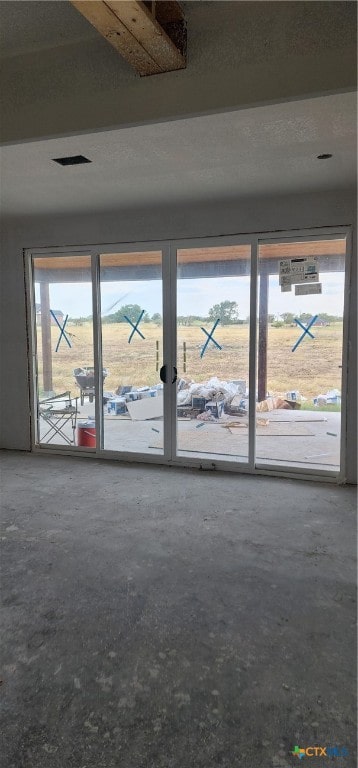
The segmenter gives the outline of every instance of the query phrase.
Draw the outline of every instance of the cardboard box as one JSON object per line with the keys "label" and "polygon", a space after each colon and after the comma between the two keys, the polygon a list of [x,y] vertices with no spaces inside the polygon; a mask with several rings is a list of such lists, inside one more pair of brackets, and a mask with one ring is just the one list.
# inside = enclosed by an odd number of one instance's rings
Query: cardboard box
{"label": "cardboard box", "polygon": [[136,391],[131,391],[125,395],[126,402],[131,402],[139,400],[139,393]]}
{"label": "cardboard box", "polygon": [[117,395],[122,396],[126,395],[127,394],[131,391],[132,387],[132,385],[121,385],[117,388],[116,393]]}
{"label": "cardboard box", "polygon": [[115,398],[117,399],[112,399],[107,402],[107,413],[110,415],[120,415],[125,413],[127,409],[126,408],[126,402],[125,398]]}
{"label": "cardboard box", "polygon": [[247,414],[246,401],[240,394],[234,396],[231,402],[227,404],[225,408],[225,412],[233,415],[238,414]]}
{"label": "cardboard box", "polygon": [[298,390],[292,390],[294,391],[286,392],[284,398],[284,399],[288,401],[300,402],[301,398],[300,394]]}
{"label": "cardboard box", "polygon": [[206,403],[205,410],[209,412],[214,416],[217,418],[219,418],[223,415],[224,411],[224,402],[223,400],[221,401],[209,401]]}

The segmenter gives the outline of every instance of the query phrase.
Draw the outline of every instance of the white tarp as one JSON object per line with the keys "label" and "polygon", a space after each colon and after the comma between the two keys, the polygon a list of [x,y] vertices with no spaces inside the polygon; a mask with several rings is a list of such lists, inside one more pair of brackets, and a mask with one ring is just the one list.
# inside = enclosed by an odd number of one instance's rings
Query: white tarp
{"label": "white tarp", "polygon": [[226,402],[231,402],[232,398],[240,392],[238,385],[231,382],[221,381],[217,377],[213,377],[204,383],[193,383],[189,384],[187,389],[180,389],[177,394],[177,405],[186,405],[191,404],[193,397],[204,397],[208,400],[223,400]]}

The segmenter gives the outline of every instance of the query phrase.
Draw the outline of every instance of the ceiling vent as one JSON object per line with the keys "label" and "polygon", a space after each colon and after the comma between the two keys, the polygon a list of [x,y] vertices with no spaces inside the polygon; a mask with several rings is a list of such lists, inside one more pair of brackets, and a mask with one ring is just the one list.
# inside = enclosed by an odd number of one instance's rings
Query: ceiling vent
{"label": "ceiling vent", "polygon": [[80,164],[91,163],[92,161],[82,155],[74,155],[76,156],[71,156],[53,159],[53,161],[63,166],[78,165]]}

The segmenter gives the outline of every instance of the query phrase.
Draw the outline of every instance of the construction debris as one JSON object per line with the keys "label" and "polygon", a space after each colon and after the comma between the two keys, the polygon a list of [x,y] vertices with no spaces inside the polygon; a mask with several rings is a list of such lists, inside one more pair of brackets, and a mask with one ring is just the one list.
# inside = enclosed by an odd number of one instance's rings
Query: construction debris
{"label": "construction debris", "polygon": [[[190,379],[180,378],[177,382],[177,418],[196,419],[200,421],[227,421],[227,417],[234,416],[239,417],[248,416],[248,391],[245,379],[239,379],[228,381],[221,380],[217,377],[212,377],[207,380],[199,383]],[[106,392],[107,414],[135,418],[133,409],[129,409],[129,404],[144,400],[155,399],[163,395],[163,383],[157,385],[137,387],[128,385],[122,385],[118,387],[115,394]],[[276,410],[298,410],[306,399],[298,390],[291,390],[278,395],[269,395],[263,400],[256,404],[256,412],[261,413],[267,413]],[[339,391],[333,389],[324,394],[317,395],[313,400],[313,404],[317,407],[328,404],[340,404],[341,396]],[[137,413],[143,412],[158,411],[156,407],[139,408]],[[257,426],[266,426],[269,422],[265,420],[257,420]],[[144,416],[144,418],[155,418],[155,416]],[[239,426],[236,421],[235,427]]]}
{"label": "construction debris", "polygon": [[338,389],[334,389],[329,391],[325,394],[320,394],[313,398],[313,403],[315,407],[333,404],[336,405],[341,405],[341,394]]}
{"label": "construction debris", "polygon": [[205,410],[208,412],[217,419],[218,419],[223,415],[224,411],[224,402],[223,400],[219,400],[217,401],[208,401],[205,406]]}
{"label": "construction debris", "polygon": [[229,408],[227,410],[230,414],[235,415],[247,415],[247,404],[245,399],[241,395],[235,395],[232,400],[229,404]]}
{"label": "construction debris", "polygon": [[196,416],[197,419],[204,422],[216,422],[217,418],[209,411],[204,411]]}
{"label": "construction debris", "polygon": [[107,414],[112,415],[128,415],[129,411],[128,404],[150,398],[157,398],[158,396],[163,394],[163,384],[158,384],[151,387],[147,386],[139,387],[135,387],[130,385],[120,386],[116,389],[116,394],[110,393],[106,393]]}
{"label": "construction debris", "polygon": [[268,397],[264,400],[258,403],[257,402],[256,410],[259,412],[266,412],[278,409],[285,409],[287,410],[298,409],[301,407],[301,403],[295,400],[291,400],[285,399],[282,395],[277,397]]}
{"label": "construction debris", "polygon": [[137,401],[127,402],[127,409],[132,420],[135,421],[141,421],[163,417],[163,395],[161,391],[158,396],[153,398],[149,397],[138,400]]}
{"label": "construction debris", "polygon": [[[207,381],[200,383],[183,379],[178,380],[177,405],[177,412],[178,416],[184,413],[189,416],[196,414],[196,418],[209,411],[215,420],[221,419],[224,413],[234,415],[247,415],[247,402],[243,396],[247,396],[246,381],[242,379],[228,382],[219,380],[217,377],[213,377]],[[187,409],[191,409],[189,414]]]}

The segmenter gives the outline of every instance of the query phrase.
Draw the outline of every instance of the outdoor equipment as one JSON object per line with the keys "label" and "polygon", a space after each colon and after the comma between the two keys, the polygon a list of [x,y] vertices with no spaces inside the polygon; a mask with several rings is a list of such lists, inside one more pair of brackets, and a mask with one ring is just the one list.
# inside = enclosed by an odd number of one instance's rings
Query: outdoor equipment
{"label": "outdoor equipment", "polygon": [[[60,438],[70,445],[75,445],[75,433],[78,408],[78,397],[72,398],[69,390],[59,395],[55,395],[45,400],[39,402],[38,409],[38,415],[46,424],[48,428],[44,435],[40,437],[40,443],[48,443],[56,438]],[[65,430],[68,425],[73,433],[71,438]]]}
{"label": "outdoor equipment", "polygon": [[[85,396],[88,396],[90,404],[93,402],[95,392],[95,388],[94,367],[86,367],[77,368],[73,371],[77,384],[80,389],[80,393],[81,405],[85,404],[84,403]],[[102,372],[103,382],[108,374],[108,369],[103,368]]]}
{"label": "outdoor equipment", "polygon": [[96,447],[96,430],[95,423],[92,419],[84,422],[80,422],[77,427],[77,445],[81,447]]}

